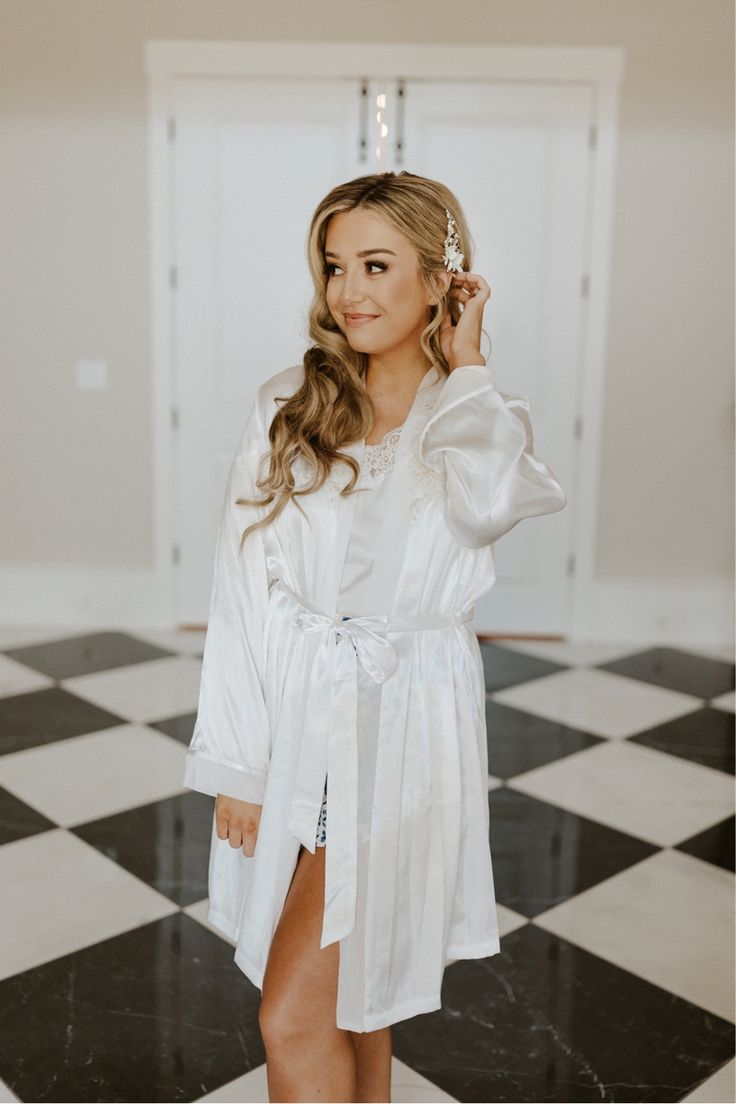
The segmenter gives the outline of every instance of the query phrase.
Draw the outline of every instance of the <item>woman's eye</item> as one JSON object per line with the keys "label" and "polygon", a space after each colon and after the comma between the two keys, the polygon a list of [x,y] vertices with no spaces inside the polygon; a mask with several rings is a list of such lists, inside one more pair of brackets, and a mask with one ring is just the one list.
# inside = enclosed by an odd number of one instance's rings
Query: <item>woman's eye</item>
{"label": "woman's eye", "polygon": [[[378,268],[378,270],[382,272],[387,270],[387,264],[383,262],[366,261],[365,263],[367,268]],[[323,273],[327,276],[331,276],[335,274],[334,270],[340,267],[334,264],[325,264],[323,267]]]}

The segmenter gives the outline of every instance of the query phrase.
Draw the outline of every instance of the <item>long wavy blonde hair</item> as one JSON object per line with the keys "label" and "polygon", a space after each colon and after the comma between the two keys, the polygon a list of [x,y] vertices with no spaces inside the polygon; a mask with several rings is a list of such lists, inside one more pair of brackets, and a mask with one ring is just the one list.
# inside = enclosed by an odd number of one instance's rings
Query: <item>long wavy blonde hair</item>
{"label": "long wavy blonde hair", "polygon": [[[254,485],[266,495],[260,500],[237,498],[237,505],[264,506],[277,501],[269,514],[243,531],[240,548],[251,531],[271,523],[282,511],[291,497],[300,510],[297,496],[316,492],[323,484],[335,462],[344,461],[354,473],[340,492],[343,496],[353,492],[360,473],[358,461],[338,450],[368,435],[375,422],[375,408],[364,386],[369,354],[353,350],[329,310],[325,295],[328,277],[324,255],[328,224],[333,215],[361,207],[375,211],[409,240],[418,254],[420,277],[437,304],[429,307],[429,320],[419,339],[429,364],[445,375],[450,371],[440,343],[439,328],[447,310],[456,323],[461,313],[457,300],[451,299],[436,274],[446,270],[442,259],[447,231],[446,208],[454,218],[465,272],[471,270],[473,245],[462,208],[453,192],[439,181],[405,172],[384,172],[362,176],[334,187],[318,204],[310,223],[306,253],[315,291],[309,309],[309,335],[313,343],[304,353],[304,379],[298,390],[288,397],[276,397],[282,403],[269,426],[269,473]],[[296,490],[291,465],[301,455],[315,471],[310,484]]]}

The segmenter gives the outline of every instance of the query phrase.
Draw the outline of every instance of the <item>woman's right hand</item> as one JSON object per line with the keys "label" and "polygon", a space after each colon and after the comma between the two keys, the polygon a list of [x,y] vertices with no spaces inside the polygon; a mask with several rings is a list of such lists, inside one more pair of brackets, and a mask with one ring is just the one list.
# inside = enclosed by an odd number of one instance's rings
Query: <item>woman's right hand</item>
{"label": "woman's right hand", "polygon": [[227,839],[233,848],[242,848],[245,856],[252,857],[254,854],[261,813],[262,805],[247,802],[218,793],[216,799],[215,810],[217,837],[222,840]]}

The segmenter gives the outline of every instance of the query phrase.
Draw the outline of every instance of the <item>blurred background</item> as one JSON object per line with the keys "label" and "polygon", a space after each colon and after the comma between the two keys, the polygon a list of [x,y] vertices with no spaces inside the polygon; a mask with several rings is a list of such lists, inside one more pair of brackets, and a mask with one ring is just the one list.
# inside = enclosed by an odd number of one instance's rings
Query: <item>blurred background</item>
{"label": "blurred background", "polygon": [[[3,407],[0,572],[4,619],[19,623],[203,624],[222,478],[256,384],[303,355],[309,284],[304,253],[309,215],[332,184],[383,166],[438,176],[457,192],[477,243],[474,264],[494,288],[485,318],[499,387],[530,397],[539,448],[568,491],[571,506],[558,516],[522,526],[501,545],[495,612],[480,628],[727,643],[732,639],[733,515],[733,60],[729,2],[467,3],[459,12],[434,3],[320,4],[111,0],[2,1],[3,162]],[[527,557],[522,583],[542,583],[521,623],[513,619],[512,563]],[[379,157],[375,97],[384,93],[387,128]]]}
{"label": "blurred background", "polygon": [[0,970],[0,1100],[266,1099],[256,991],[232,964],[232,948],[207,922],[207,859],[213,802],[179,785],[195,714],[216,527],[228,467],[258,384],[303,357],[311,286],[304,253],[310,215],[333,184],[373,171],[405,169],[445,181],[464,207],[474,239],[473,267],[494,289],[485,316],[488,360],[501,391],[529,397],[537,450],[568,494],[566,510],[516,528],[497,547],[497,582],[475,614],[486,673],[491,833],[504,955],[447,969],[446,1009],[399,1025],[394,1034],[396,1100],[733,1100],[734,9],[728,0],[380,0],[275,0],[0,0],[2,356],[0,462],[0,881],[4,887]]}

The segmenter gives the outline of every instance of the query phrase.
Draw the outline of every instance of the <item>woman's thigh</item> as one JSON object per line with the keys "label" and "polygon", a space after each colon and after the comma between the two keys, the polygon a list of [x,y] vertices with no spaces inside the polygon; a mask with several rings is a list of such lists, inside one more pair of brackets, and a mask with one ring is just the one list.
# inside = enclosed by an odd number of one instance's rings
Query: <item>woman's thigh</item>
{"label": "woman's thigh", "polygon": [[324,908],[325,847],[318,847],[313,854],[302,846],[280,918],[272,940],[262,986],[262,996],[259,1018],[264,1041],[272,1040],[336,1026],[337,985],[339,962],[339,943],[335,942],[321,950],[320,945]]}

